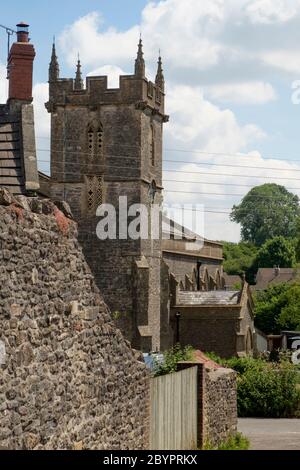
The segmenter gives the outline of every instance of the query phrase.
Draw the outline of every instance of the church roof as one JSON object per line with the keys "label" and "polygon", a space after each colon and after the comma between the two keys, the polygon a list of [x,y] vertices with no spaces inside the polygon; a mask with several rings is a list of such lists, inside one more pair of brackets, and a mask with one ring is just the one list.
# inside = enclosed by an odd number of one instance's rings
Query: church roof
{"label": "church roof", "polygon": [[178,296],[178,305],[217,305],[228,306],[237,305],[239,302],[239,291],[219,291],[179,291]]}
{"label": "church roof", "polygon": [[196,233],[180,224],[164,215],[163,214],[162,221],[162,227],[163,237],[171,235],[172,236],[182,236],[183,240],[194,241],[199,240],[214,244],[221,247],[224,245],[221,243],[216,241],[212,241],[205,238],[201,235]]}

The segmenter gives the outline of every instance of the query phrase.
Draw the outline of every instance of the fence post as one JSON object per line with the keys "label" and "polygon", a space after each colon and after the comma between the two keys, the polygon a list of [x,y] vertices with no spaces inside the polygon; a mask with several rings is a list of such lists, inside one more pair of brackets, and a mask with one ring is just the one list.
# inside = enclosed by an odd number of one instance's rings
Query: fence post
{"label": "fence post", "polygon": [[180,361],[177,365],[177,371],[185,370],[186,369],[197,366],[197,445],[198,449],[202,449],[204,442],[204,437],[205,433],[204,424],[204,417],[205,395],[205,369],[204,364],[198,362],[190,361]]}

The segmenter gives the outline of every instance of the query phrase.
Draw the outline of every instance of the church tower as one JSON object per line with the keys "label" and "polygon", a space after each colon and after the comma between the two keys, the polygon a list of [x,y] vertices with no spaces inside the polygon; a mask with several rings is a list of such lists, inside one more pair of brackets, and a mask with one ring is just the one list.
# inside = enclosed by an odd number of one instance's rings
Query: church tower
{"label": "church tower", "polygon": [[[123,205],[126,197],[128,208],[135,204],[145,204],[150,215],[151,206],[162,202],[162,152],[163,124],[169,119],[165,114],[164,79],[160,57],[155,83],[146,79],[142,40],[139,40],[134,75],[120,76],[119,88],[107,88],[107,76],[87,77],[85,88],[81,76],[81,65],[78,58],[75,79],[60,78],[58,62],[54,45],[49,70],[49,101],[46,106],[51,116],[51,187],[52,197],[66,200],[70,205],[74,215],[78,222],[80,239],[87,259],[106,302],[109,306],[118,325],[134,347],[147,351],[161,349],[161,333],[163,329],[160,310],[160,279],[162,254],[161,237],[142,239],[132,239],[118,233],[120,228],[118,223],[116,239],[100,240],[96,234],[97,225],[101,219],[95,213],[101,203],[112,204],[116,211],[116,221],[124,216],[124,210],[120,216],[119,204],[121,196]],[[152,227],[149,222],[149,234]]]}

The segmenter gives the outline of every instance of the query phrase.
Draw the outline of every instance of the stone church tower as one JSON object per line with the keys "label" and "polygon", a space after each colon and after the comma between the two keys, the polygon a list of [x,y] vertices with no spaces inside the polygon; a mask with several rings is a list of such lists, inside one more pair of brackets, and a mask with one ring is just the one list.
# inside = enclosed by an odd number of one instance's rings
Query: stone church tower
{"label": "stone church tower", "polygon": [[146,79],[142,44],[140,39],[133,75],[121,76],[119,88],[112,89],[107,87],[107,76],[87,77],[85,88],[82,78],[80,61],[78,60],[75,79],[60,78],[58,62],[54,44],[49,71],[49,101],[46,106],[51,115],[51,198],[64,199],[68,202],[79,225],[79,235],[88,262],[94,274],[97,283],[119,326],[134,347],[147,351],[161,348],[162,333],[168,327],[162,324],[160,303],[162,250],[161,239],[133,240],[117,233],[117,239],[100,240],[96,235],[96,228],[101,218],[96,216],[96,209],[102,203],[112,204],[116,210],[117,218],[119,222],[119,196],[127,196],[128,208],[133,204],[145,204],[149,210],[154,203],[162,202],[162,145],[163,123],[168,120],[164,108],[164,78],[160,56],[155,83]]}

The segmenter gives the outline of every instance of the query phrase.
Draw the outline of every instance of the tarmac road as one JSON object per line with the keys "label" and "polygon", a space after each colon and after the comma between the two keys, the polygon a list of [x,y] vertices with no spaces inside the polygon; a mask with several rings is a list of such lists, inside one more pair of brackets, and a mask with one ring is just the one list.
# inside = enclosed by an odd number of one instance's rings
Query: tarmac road
{"label": "tarmac road", "polygon": [[238,424],[238,430],[250,440],[250,450],[300,450],[300,419],[265,419],[247,418],[245,419],[239,419]]}

